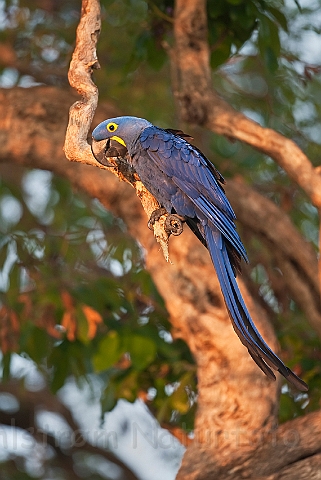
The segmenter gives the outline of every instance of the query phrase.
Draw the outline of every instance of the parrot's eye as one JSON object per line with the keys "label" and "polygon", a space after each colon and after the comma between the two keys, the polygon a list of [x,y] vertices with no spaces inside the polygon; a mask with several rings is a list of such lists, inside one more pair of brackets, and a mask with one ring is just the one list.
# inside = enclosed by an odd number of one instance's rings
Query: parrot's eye
{"label": "parrot's eye", "polygon": [[118,125],[116,123],[112,122],[110,123],[108,123],[106,127],[109,132],[114,132],[118,127]]}

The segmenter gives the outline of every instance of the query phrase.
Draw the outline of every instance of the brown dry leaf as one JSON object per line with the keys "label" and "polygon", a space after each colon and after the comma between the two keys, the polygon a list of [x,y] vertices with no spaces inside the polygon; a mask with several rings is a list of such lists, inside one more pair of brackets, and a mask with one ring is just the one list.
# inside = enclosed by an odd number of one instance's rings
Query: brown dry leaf
{"label": "brown dry leaf", "polygon": [[115,365],[114,364],[115,368],[117,368],[125,370],[131,366],[132,364],[131,359],[129,355],[125,353],[120,359]]}
{"label": "brown dry leaf", "polygon": [[64,306],[67,311],[75,309],[74,308],[74,302],[72,297],[68,291],[64,290],[62,290],[61,293],[62,302]]}
{"label": "brown dry leaf", "polygon": [[95,335],[97,330],[97,326],[103,321],[102,317],[98,311],[87,305],[82,305],[82,310],[87,320],[88,324],[88,337],[89,339],[93,339]]}
{"label": "brown dry leaf", "polygon": [[48,304],[44,306],[42,313],[39,320],[37,321],[37,325],[42,328],[46,330],[47,333],[51,336],[55,338],[60,339],[62,335],[62,332],[57,329],[57,323],[55,315],[55,306],[52,304]]}
{"label": "brown dry leaf", "polygon": [[74,301],[73,298],[67,290],[62,290],[61,293],[62,302],[65,309],[62,320],[61,324],[64,328],[66,332],[67,339],[70,341],[75,341],[76,337],[77,325],[75,313]]}
{"label": "brown dry leaf", "polygon": [[146,403],[148,400],[148,393],[146,391],[142,390],[140,390],[137,395],[137,396],[142,402]]}
{"label": "brown dry leaf", "polygon": [[15,311],[11,310],[8,306],[3,305],[0,309],[0,344],[3,355],[4,354],[10,351],[17,351],[19,346],[18,341],[19,334],[20,328],[18,317]]}
{"label": "brown dry leaf", "polygon": [[76,319],[74,313],[74,311],[65,311],[63,315],[62,321],[61,324],[64,328],[66,332],[67,339],[70,341],[75,341],[76,335],[77,326]]}
{"label": "brown dry leaf", "polygon": [[25,293],[20,295],[19,295],[18,299],[19,303],[23,304],[24,307],[23,308],[22,314],[24,319],[31,317],[32,311],[32,303],[31,296]]}

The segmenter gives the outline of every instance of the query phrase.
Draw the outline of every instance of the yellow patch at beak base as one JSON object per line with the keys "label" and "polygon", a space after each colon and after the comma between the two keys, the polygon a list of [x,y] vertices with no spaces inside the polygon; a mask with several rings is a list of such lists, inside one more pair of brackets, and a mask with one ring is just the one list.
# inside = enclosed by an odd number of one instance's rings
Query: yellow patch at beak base
{"label": "yellow patch at beak base", "polygon": [[117,136],[113,136],[109,138],[111,138],[111,139],[116,141],[121,144],[125,147],[127,148],[126,143],[125,144],[124,140]]}

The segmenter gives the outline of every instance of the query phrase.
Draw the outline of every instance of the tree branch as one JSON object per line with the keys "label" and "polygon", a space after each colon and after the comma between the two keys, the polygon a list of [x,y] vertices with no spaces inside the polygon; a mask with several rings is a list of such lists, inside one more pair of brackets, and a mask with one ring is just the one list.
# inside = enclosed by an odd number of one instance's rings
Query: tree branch
{"label": "tree branch", "polygon": [[[321,451],[321,437],[320,428],[321,412],[318,411],[285,423],[266,436],[261,436],[261,441],[249,455],[242,453],[241,447],[236,457],[227,459],[226,463],[213,461],[206,449],[199,449],[197,445],[190,446],[191,454],[195,457],[193,462],[183,464],[176,480],[187,478],[197,480],[212,478],[219,480],[238,480],[242,478],[257,480],[309,480],[319,478]],[[235,432],[235,440],[242,448],[242,438],[240,432]]]}
{"label": "tree branch", "polygon": [[207,31],[206,0],[176,0],[174,31],[175,37],[175,47],[171,54],[172,67],[175,71],[176,85],[175,95],[179,102],[181,118],[186,122],[194,123],[204,126],[221,135],[240,140],[248,144],[271,157],[286,171],[290,178],[302,188],[317,208],[321,210],[321,176],[318,169],[315,169],[307,157],[293,141],[270,129],[261,126],[234,109],[219,96],[212,87],[209,60],[209,51]]}
{"label": "tree branch", "polygon": [[99,1],[95,0],[83,0],[80,21],[77,29],[76,40],[76,46],[72,58],[68,74],[68,78],[71,86],[76,89],[82,100],[74,103],[71,107],[69,113],[69,121],[66,134],[64,149],[67,158],[71,161],[75,161],[91,165],[97,166],[97,163],[92,154],[90,146],[87,141],[87,138],[97,106],[98,100],[98,89],[91,79],[93,69],[100,68],[97,57],[96,50],[96,46],[101,26]]}
{"label": "tree branch", "polygon": [[[251,470],[254,477],[254,471],[258,475],[269,475],[276,472],[283,472],[279,478],[307,479],[314,478],[311,474],[302,476],[300,474],[301,469],[306,469],[309,457],[312,465],[316,459],[319,462],[321,450],[321,433],[320,428],[321,412],[319,411],[295,419],[282,425],[274,432],[270,435],[250,460],[244,463],[244,471]],[[292,472],[293,476],[289,476],[289,472]],[[273,457],[273,462],[269,461]],[[320,462],[317,467],[320,468]]]}
{"label": "tree branch", "polygon": [[[80,21],[77,30],[75,49],[72,58],[68,75],[70,84],[81,95],[82,100],[74,103],[70,109],[69,116],[69,121],[66,133],[64,148],[65,153],[68,160],[95,166],[103,169],[107,168],[96,161],[87,142],[87,138],[98,103],[98,90],[91,77],[93,69],[100,68],[96,52],[96,46],[101,24],[99,0],[82,0],[82,8]],[[118,168],[110,169],[114,175],[132,185],[136,192],[148,217],[160,206],[156,199],[151,195],[136,175],[133,177],[132,172],[125,172]],[[165,231],[164,222],[166,217],[164,214],[160,220],[155,222],[153,226],[154,234],[162,249],[165,259],[169,261],[168,246],[169,234]]]}

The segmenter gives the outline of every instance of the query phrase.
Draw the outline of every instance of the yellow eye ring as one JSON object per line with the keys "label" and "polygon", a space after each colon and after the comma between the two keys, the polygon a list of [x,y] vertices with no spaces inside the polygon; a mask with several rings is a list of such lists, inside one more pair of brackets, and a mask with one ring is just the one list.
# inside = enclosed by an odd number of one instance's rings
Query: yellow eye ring
{"label": "yellow eye ring", "polygon": [[109,132],[113,132],[117,130],[118,126],[116,123],[112,122],[111,122],[107,124],[106,128]]}

